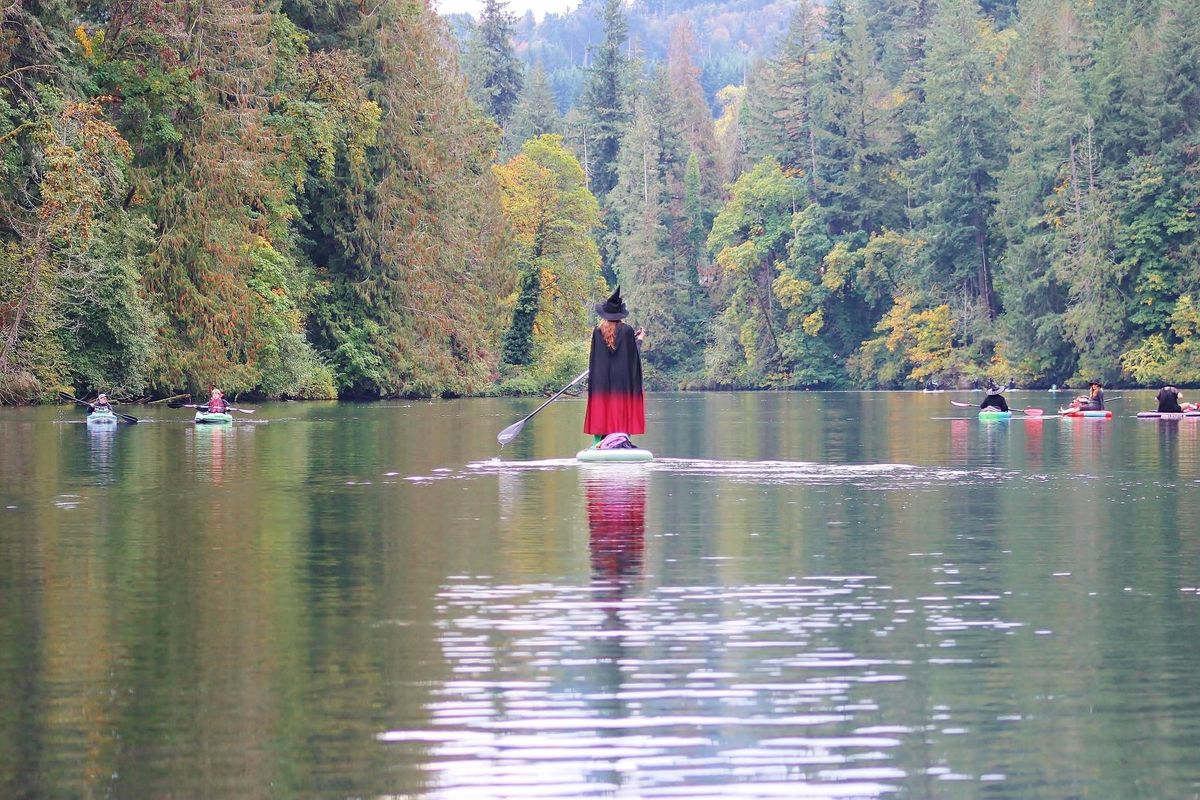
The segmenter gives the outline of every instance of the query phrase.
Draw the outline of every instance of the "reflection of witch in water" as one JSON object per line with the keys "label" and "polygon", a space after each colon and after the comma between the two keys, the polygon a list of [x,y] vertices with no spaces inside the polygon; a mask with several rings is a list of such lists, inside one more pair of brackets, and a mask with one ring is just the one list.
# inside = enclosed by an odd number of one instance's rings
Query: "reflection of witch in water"
{"label": "reflection of witch in water", "polygon": [[[630,634],[629,625],[622,615],[626,595],[642,574],[645,536],[646,477],[639,466],[636,473],[623,473],[618,465],[606,465],[593,474],[584,476],[590,538],[589,542],[595,598],[603,607],[604,618],[599,627],[600,634],[594,639],[596,650],[594,679],[603,699],[595,702],[597,712],[603,717],[621,719],[629,716],[621,695],[623,681],[622,662],[626,660]],[[623,781],[620,773],[606,771],[593,777],[618,785]]]}
{"label": "reflection of witch in water", "polygon": [[633,476],[615,475],[611,465],[605,467],[603,476],[585,477],[585,486],[590,536],[589,544],[594,582],[612,584],[614,599],[619,600],[631,581],[640,575],[644,549],[646,488],[644,475],[640,474]]}

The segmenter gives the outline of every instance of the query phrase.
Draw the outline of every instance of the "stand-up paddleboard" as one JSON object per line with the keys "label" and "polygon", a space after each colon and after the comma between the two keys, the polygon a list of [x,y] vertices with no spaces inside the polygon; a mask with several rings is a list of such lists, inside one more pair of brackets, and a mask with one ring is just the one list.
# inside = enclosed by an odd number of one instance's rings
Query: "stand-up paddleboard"
{"label": "stand-up paddleboard", "polygon": [[612,462],[616,463],[647,462],[653,460],[653,455],[651,451],[641,448],[617,448],[601,450],[593,447],[585,449],[579,452],[576,457],[579,462],[596,463]]}
{"label": "stand-up paddleboard", "polygon": [[1111,419],[1113,415],[1111,411],[1107,410],[1090,410],[1068,409],[1060,409],[1059,414],[1065,418],[1083,418],[1106,419]]}
{"label": "stand-up paddleboard", "polygon": [[1200,411],[1194,411],[1192,412],[1138,412],[1137,419],[1166,420],[1200,419]]}

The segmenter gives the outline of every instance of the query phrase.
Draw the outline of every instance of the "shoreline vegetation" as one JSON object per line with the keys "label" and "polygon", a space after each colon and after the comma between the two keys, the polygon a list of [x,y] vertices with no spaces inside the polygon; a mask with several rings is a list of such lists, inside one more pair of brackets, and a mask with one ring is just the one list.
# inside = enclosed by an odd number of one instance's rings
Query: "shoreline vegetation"
{"label": "shoreline vegetation", "polygon": [[514,17],[501,0],[486,0],[479,18],[441,19],[424,0],[357,2],[214,0],[189,5],[137,0],[59,0],[0,11],[7,35],[0,37],[0,405],[50,401],[57,392],[125,397],[205,396],[213,385],[241,399],[349,399],[545,395],[584,368],[593,305],[620,284],[637,324],[648,330],[643,356],[648,389],[912,389],[1009,382],[1033,388],[1100,378],[1107,386],[1200,385],[1200,5],[1190,0],[940,0],[916,4],[877,0],[797,0],[786,15],[769,0],[593,0],[564,15]]}

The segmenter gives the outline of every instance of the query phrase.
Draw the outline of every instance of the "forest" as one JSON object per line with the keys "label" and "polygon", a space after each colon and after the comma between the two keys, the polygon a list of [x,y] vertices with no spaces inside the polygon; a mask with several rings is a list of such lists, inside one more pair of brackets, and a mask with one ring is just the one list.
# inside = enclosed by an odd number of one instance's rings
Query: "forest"
{"label": "forest", "polygon": [[[1200,6],[1178,0],[794,0],[769,50],[751,53],[715,92],[713,58],[735,25],[689,0],[590,1],[578,11],[594,20],[577,90],[555,84],[524,21],[493,0],[469,24],[441,19],[423,0],[383,0],[370,8],[343,0],[47,1],[5,7],[0,50],[0,402],[33,402],[61,389],[136,397],[208,389],[261,398],[360,398],[540,392],[564,382],[584,367],[592,305],[619,284],[647,337],[642,354],[651,388],[903,388],[1013,380],[1032,387],[1099,377],[1107,384],[1200,383],[1200,270],[1196,270],[1200,103]],[[671,23],[663,48],[646,32]]]}

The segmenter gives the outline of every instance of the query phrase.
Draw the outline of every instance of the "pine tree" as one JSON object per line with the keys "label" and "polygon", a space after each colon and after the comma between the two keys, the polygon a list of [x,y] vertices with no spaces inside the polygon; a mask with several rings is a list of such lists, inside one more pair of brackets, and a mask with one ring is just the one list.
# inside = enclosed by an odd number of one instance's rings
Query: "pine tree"
{"label": "pine tree", "polygon": [[1007,361],[1022,380],[1061,382],[1074,372],[1074,357],[1062,323],[1067,301],[1067,288],[1054,269],[1055,233],[1050,212],[1064,161],[1070,157],[1072,143],[1086,128],[1086,111],[1083,90],[1070,58],[1081,46],[1072,33],[1078,23],[1063,0],[1027,0],[1023,5],[1012,63],[1013,89],[1017,97],[1009,163],[998,182],[997,227],[1006,244],[997,262],[996,288],[1004,310],[1002,318]]}
{"label": "pine tree", "polygon": [[926,122],[918,129],[918,142],[924,153],[913,165],[913,173],[923,201],[917,211],[918,230],[930,242],[927,285],[953,296],[965,292],[990,320],[996,312],[992,280],[993,243],[989,234],[996,176],[1004,169],[1007,151],[1004,126],[1005,116],[995,82],[1000,43],[979,15],[977,0],[944,0],[938,7],[932,26],[926,63]]}
{"label": "pine tree", "polygon": [[484,0],[484,6],[467,47],[466,68],[471,97],[502,127],[506,127],[518,103],[523,83],[524,69],[514,53],[513,42],[515,19],[507,10],[507,3],[502,0]]}
{"label": "pine tree", "polygon": [[[699,284],[699,260],[696,237],[705,235],[701,202],[701,178],[696,155],[688,149],[685,101],[676,94],[669,70],[660,68],[635,105],[635,112],[621,146],[617,184],[609,198],[619,220],[618,277],[631,306],[643,320],[653,320],[654,335],[647,340],[645,351],[649,381],[676,385],[699,372],[698,323],[706,316]],[[692,163],[693,219],[688,219],[688,163]]]}
{"label": "pine tree", "polygon": [[746,108],[747,149],[751,158],[773,157],[786,168],[802,170],[810,193],[814,192],[818,173],[815,111],[820,73],[815,65],[819,44],[819,21],[810,0],[800,0],[785,36],[779,47],[779,54],[754,76],[752,84],[747,87]]}
{"label": "pine tree", "polygon": [[334,180],[308,183],[304,203],[313,222],[306,231],[306,254],[316,266],[319,290],[308,328],[336,371],[339,394],[349,396],[458,394],[477,390],[496,370],[500,340],[510,320],[494,311],[493,299],[511,279],[499,254],[507,222],[494,212],[500,203],[495,177],[489,167],[496,149],[495,125],[480,117],[469,101],[440,19],[419,0],[388,0],[360,19],[368,91],[382,111],[377,142],[361,166],[342,165]]}
{"label": "pine tree", "polygon": [[629,104],[630,62],[626,52],[628,29],[621,0],[605,0],[603,15],[604,36],[601,43],[592,53],[592,64],[580,104],[583,111],[589,186],[602,205],[617,181],[617,158],[624,129],[629,119]]}
{"label": "pine tree", "polygon": [[886,228],[897,229],[903,225],[903,190],[898,181],[900,154],[893,149],[898,136],[887,108],[890,90],[881,77],[865,16],[855,10],[848,12],[833,4],[827,19],[824,53],[823,85],[815,128],[820,181],[818,197],[829,213],[829,221],[834,234],[862,231],[874,233]]}
{"label": "pine tree", "polygon": [[673,100],[679,109],[686,145],[698,160],[698,169],[703,182],[705,203],[714,208],[720,199],[722,182],[720,178],[712,113],[706,101],[700,78],[700,69],[692,62],[692,53],[697,45],[689,22],[683,18],[673,30],[667,55],[667,61]]}
{"label": "pine tree", "polygon": [[508,127],[505,132],[505,151],[513,154],[528,140],[547,134],[562,134],[564,130],[564,123],[557,110],[557,105],[552,91],[547,81],[545,71],[539,62],[533,69],[528,81],[524,83],[524,88]]}

